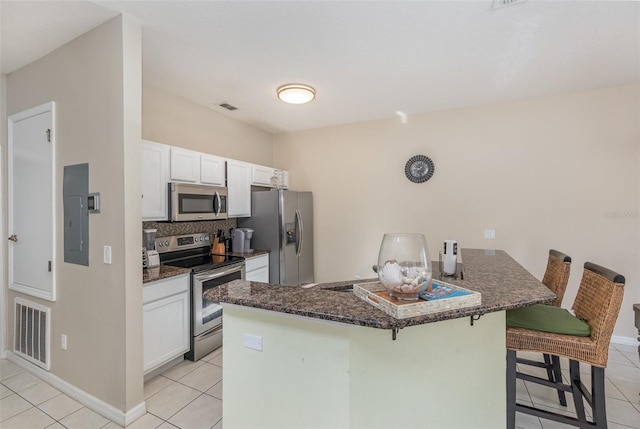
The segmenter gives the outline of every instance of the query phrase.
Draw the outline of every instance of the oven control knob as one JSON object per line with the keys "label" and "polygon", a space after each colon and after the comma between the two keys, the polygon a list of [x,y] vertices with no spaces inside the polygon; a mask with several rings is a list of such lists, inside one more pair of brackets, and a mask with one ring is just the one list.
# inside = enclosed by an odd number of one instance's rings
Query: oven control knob
{"label": "oven control knob", "polygon": [[163,247],[163,243],[161,242],[159,242],[158,245],[158,247]]}
{"label": "oven control knob", "polygon": [[165,243],[165,246],[169,246],[169,241],[165,241],[164,245]]}
{"label": "oven control knob", "polygon": [[205,241],[209,241],[209,238],[210,237],[206,236],[204,237]]}

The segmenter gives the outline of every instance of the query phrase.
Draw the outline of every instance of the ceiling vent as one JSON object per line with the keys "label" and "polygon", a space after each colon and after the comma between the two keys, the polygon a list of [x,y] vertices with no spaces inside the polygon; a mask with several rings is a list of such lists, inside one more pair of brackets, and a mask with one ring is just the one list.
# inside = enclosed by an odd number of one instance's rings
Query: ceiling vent
{"label": "ceiling vent", "polygon": [[493,0],[492,9],[497,9],[522,3],[526,2],[528,0]]}
{"label": "ceiling vent", "polygon": [[238,109],[238,108],[230,104],[226,103],[220,103],[219,106],[230,111],[233,111]]}

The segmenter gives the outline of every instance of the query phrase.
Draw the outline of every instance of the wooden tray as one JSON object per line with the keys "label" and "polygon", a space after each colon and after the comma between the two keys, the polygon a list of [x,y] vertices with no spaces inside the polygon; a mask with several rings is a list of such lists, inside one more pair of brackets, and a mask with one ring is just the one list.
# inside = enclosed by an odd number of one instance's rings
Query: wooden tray
{"label": "wooden tray", "polygon": [[412,302],[399,301],[391,297],[388,292],[380,282],[362,283],[354,284],[353,289],[355,295],[395,318],[400,319],[441,312],[468,307],[477,306],[481,304],[481,293],[463,288],[459,286],[437,280],[434,280],[434,284],[438,284],[450,287],[457,290],[468,292],[468,295],[443,298],[431,301],[426,301],[422,299]]}

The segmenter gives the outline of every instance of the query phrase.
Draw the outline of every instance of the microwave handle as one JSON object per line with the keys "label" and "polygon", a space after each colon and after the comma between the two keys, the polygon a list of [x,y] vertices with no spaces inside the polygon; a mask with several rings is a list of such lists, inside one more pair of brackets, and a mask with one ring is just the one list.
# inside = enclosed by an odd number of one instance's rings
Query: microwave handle
{"label": "microwave handle", "polygon": [[215,197],[217,205],[216,216],[217,218],[220,214],[221,210],[221,200],[220,195],[218,191],[215,191]]}

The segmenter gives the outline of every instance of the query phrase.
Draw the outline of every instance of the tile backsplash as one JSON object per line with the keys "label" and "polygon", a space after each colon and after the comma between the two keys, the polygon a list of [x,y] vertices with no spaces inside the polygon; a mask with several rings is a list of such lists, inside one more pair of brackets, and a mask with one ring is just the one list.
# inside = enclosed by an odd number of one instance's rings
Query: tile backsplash
{"label": "tile backsplash", "polygon": [[213,235],[220,229],[224,232],[225,236],[229,236],[229,229],[237,227],[237,221],[234,217],[233,219],[210,221],[178,222],[160,222],[148,221],[142,222],[142,228],[153,228],[157,229],[157,237],[162,237],[178,235],[190,234],[208,232]]}

